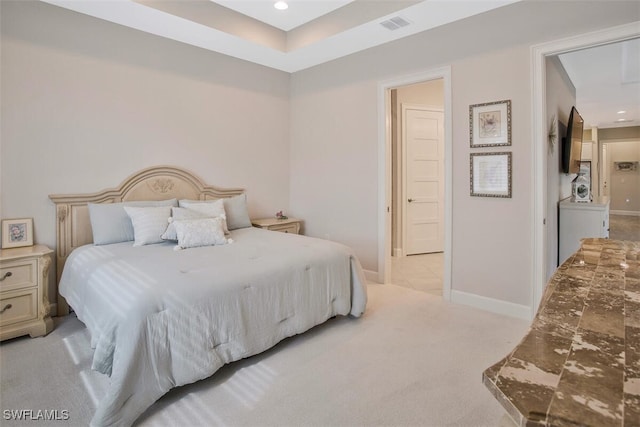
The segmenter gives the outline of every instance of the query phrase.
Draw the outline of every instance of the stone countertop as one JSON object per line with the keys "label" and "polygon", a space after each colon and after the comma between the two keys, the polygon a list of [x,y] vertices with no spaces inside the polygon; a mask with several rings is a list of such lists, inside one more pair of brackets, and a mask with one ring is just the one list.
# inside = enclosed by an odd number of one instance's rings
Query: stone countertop
{"label": "stone countertop", "polygon": [[640,242],[622,241],[603,239],[583,239],[581,249],[559,267],[548,283],[536,316],[527,334],[509,355],[483,372],[483,382],[519,426],[640,426]]}

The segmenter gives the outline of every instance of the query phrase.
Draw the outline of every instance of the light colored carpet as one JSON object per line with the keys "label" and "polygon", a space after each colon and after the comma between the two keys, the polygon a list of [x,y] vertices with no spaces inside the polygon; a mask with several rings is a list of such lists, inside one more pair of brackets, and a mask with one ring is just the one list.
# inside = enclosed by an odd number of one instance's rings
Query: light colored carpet
{"label": "light colored carpet", "polygon": [[[474,426],[499,426],[508,422],[503,410],[481,382],[482,371],[509,353],[525,334],[529,322],[501,316],[464,306],[448,304],[439,297],[393,285],[370,285],[368,312],[360,319],[336,318],[302,335],[285,340],[267,352],[226,366],[208,379],[170,391],[137,421],[140,426]],[[55,425],[86,426],[107,384],[107,378],[90,370],[91,354],[87,330],[75,317],[69,316],[57,321],[57,328],[45,338],[25,337],[7,341],[0,345],[1,411],[21,409],[69,410],[69,421]],[[15,422],[2,419],[2,425],[48,425],[41,422]]]}

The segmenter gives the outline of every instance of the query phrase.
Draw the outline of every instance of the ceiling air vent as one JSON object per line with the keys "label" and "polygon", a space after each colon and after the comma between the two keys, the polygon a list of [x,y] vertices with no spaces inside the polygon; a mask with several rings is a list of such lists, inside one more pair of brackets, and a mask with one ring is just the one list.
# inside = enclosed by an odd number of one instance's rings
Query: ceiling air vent
{"label": "ceiling air vent", "polygon": [[393,31],[403,27],[407,26],[411,23],[400,16],[396,16],[380,23],[380,25],[381,25],[391,31]]}

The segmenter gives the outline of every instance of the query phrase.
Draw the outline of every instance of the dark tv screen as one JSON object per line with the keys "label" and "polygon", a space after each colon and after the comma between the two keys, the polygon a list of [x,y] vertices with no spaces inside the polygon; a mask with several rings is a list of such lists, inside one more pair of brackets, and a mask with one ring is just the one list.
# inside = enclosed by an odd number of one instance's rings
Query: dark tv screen
{"label": "dark tv screen", "polygon": [[562,171],[565,173],[574,174],[579,173],[583,136],[584,121],[574,106],[571,111],[567,125],[566,135],[563,139],[562,150]]}

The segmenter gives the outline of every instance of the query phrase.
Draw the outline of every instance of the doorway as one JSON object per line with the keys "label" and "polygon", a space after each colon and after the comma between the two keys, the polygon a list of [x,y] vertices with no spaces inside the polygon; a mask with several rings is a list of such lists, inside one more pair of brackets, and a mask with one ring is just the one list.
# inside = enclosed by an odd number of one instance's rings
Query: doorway
{"label": "doorway", "polygon": [[[393,177],[401,180],[395,188],[400,187],[400,191],[397,215],[401,226],[402,239],[395,239],[401,242],[400,252],[404,255],[419,255],[444,251],[444,116],[441,106],[433,106],[417,104],[409,104],[402,102],[400,120],[400,142],[397,146],[401,152],[397,157],[398,174]],[[435,97],[440,97],[442,102],[442,81],[440,79],[402,89],[416,90],[424,88]]]}
{"label": "doorway", "polygon": [[531,48],[531,64],[532,78],[531,93],[533,106],[532,149],[534,176],[532,190],[533,208],[533,250],[532,267],[533,277],[531,313],[531,319],[536,314],[546,283],[547,259],[548,244],[546,236],[547,210],[547,155],[546,148],[548,119],[546,108],[546,95],[545,90],[546,80],[545,63],[548,58],[563,53],[591,47],[608,43],[613,43],[639,37],[640,33],[636,24],[632,23],[595,32],[537,45]]}
{"label": "doorway", "polygon": [[601,178],[600,186],[603,195],[608,197],[610,202],[609,223],[609,238],[616,240],[623,240],[640,241],[640,201],[637,196],[640,185],[640,140],[634,139],[624,139],[620,140],[606,139],[600,141],[602,161],[601,166]]}
{"label": "doorway", "polygon": [[601,179],[599,183],[602,195],[609,197],[611,214],[640,216],[640,199],[636,196],[640,185],[640,139],[601,139],[599,143],[601,156],[600,173]]}
{"label": "doorway", "polygon": [[[382,83],[379,87],[380,137],[381,159],[380,170],[381,210],[384,214],[380,217],[381,245],[379,249],[379,280],[384,283],[404,282],[398,284],[440,295],[446,300],[450,299],[451,267],[450,247],[451,237],[451,134],[450,122],[451,112],[450,67],[445,67],[434,71]],[[418,158],[420,174],[417,185],[424,194],[420,195],[423,203],[412,205],[418,198],[408,194],[407,178],[411,179],[406,173],[406,155],[409,151],[409,157]],[[403,149],[403,138],[407,136],[407,122],[403,120],[410,116],[417,120],[418,138],[422,140],[413,156],[410,149]],[[420,239],[440,241],[435,246],[414,248],[407,247],[408,235],[424,236]],[[408,227],[403,215],[416,205],[418,227]],[[434,135],[442,136],[442,144],[438,149],[433,141],[426,143]],[[438,233],[438,238],[431,238]]]}

